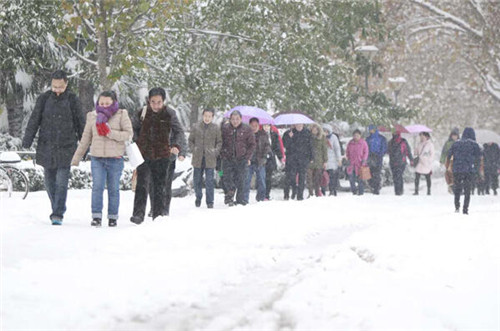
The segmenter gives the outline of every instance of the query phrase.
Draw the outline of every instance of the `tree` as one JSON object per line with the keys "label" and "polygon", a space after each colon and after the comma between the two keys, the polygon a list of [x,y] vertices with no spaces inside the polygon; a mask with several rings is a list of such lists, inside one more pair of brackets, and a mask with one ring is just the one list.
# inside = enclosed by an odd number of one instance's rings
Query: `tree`
{"label": "tree", "polygon": [[34,1],[13,0],[8,2],[0,2],[0,104],[5,103],[8,114],[9,132],[13,137],[19,137],[22,133],[22,125],[25,112],[25,99],[32,99],[46,84],[47,78],[53,70],[54,66],[59,65],[63,55],[63,50],[55,44],[51,33],[57,25],[58,19],[53,14],[53,3]]}
{"label": "tree", "polygon": [[155,48],[151,46],[160,41],[154,33],[150,33],[150,29],[164,29],[170,17],[174,11],[181,10],[188,1],[162,0],[62,0],[60,15],[68,17],[58,29],[58,42],[66,47],[82,62],[83,72],[86,77],[97,82],[102,90],[109,90],[118,81],[124,85],[135,86],[143,79],[144,71],[148,59],[156,56]]}

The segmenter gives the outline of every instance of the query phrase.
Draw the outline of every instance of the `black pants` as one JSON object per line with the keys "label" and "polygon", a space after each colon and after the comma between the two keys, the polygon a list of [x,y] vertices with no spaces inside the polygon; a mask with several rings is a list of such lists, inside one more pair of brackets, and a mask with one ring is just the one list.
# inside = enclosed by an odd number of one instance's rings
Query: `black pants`
{"label": "black pants", "polygon": [[[292,163],[287,165],[286,172],[286,178],[287,178],[284,192],[285,198],[289,197],[290,186],[292,189],[292,195],[296,195],[298,200],[303,200],[303,195],[305,184],[306,174],[307,168],[307,164],[304,165],[299,163]],[[298,174],[298,187],[296,182],[297,178]]]}
{"label": "black pants", "polygon": [[404,171],[406,167],[406,164],[402,164],[404,165],[391,167],[392,174],[394,183],[395,194],[398,195],[403,195],[404,191],[404,182],[403,177]]}
{"label": "black pants", "polygon": [[330,169],[328,170],[327,170],[329,177],[329,188],[330,194],[337,195],[337,190],[339,179],[339,169],[336,170]]}
{"label": "black pants", "polygon": [[426,179],[427,189],[428,194],[430,194],[431,190],[431,174],[424,174],[416,173],[415,182],[415,193],[417,193],[418,195],[419,189],[420,177],[421,175],[425,176]]}
{"label": "black pants", "polygon": [[272,176],[274,172],[275,168],[271,165],[266,165],[266,199],[270,199],[270,193],[272,186]]}
{"label": "black pants", "polygon": [[465,196],[464,200],[463,211],[468,212],[470,201],[471,190],[475,176],[475,173],[453,173],[454,179],[454,198],[455,208],[458,210],[460,207],[460,197],[463,191]]}
{"label": "black pants", "polygon": [[240,160],[228,159],[224,159],[222,163],[223,171],[223,178],[225,189],[225,203],[227,204],[233,201],[236,192],[236,204],[245,204],[244,189],[245,184],[247,176],[248,168],[248,162],[246,159]]}
{"label": "black pants", "polygon": [[490,189],[491,189],[495,192],[497,191],[499,183],[498,180],[498,173],[492,172],[485,172],[485,185],[486,193],[490,194],[489,193]]}
{"label": "black pants", "polygon": [[165,215],[169,215],[170,205],[172,197],[172,184],[175,172],[176,164],[176,160],[174,159],[175,160],[170,160],[166,173],[165,186],[164,205],[163,214]]}
{"label": "black pants", "polygon": [[380,193],[381,185],[381,179],[382,163],[377,163],[377,164],[369,166],[372,177],[368,182],[374,194],[378,194]]}
{"label": "black pants", "polygon": [[[137,168],[137,184],[135,193],[134,204],[133,217],[138,219],[141,223],[143,221],[147,202],[148,192],[151,194],[152,214],[153,219],[163,214],[165,194],[165,180],[170,159],[164,158],[163,159],[153,160],[147,160]],[[151,193],[150,190],[150,182],[151,184]]]}

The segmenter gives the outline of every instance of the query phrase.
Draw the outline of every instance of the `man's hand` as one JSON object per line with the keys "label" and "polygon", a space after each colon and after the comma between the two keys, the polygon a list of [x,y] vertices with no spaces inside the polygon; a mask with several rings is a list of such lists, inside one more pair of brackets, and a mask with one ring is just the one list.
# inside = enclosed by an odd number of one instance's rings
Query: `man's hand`
{"label": "man's hand", "polygon": [[293,138],[293,133],[291,130],[289,133],[289,137],[292,138]]}
{"label": "man's hand", "polygon": [[251,160],[248,160],[247,162],[250,167],[251,164]]}
{"label": "man's hand", "polygon": [[177,155],[179,154],[179,149],[176,147],[172,147],[170,151],[171,151],[172,154]]}

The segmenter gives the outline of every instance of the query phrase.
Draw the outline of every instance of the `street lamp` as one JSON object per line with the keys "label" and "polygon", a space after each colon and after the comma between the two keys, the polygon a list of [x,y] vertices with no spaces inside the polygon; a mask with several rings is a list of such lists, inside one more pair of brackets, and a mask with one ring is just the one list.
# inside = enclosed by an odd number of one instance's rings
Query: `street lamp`
{"label": "street lamp", "polygon": [[[374,56],[379,50],[376,46],[372,45],[365,45],[363,46],[359,46],[355,48],[355,52],[359,54],[360,54],[368,59],[369,66],[370,64]],[[365,86],[366,92],[368,95],[368,81],[370,70],[370,66],[366,69],[365,80]]]}
{"label": "street lamp", "polygon": [[407,82],[405,78],[403,77],[397,77],[393,78],[389,78],[388,80],[394,92],[395,103],[397,106],[398,102],[398,96],[404,84]]}

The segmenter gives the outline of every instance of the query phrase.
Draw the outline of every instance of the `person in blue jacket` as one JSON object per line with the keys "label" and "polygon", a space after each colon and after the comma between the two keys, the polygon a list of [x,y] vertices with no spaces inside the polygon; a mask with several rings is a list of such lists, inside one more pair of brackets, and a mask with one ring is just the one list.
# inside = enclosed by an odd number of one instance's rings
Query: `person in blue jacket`
{"label": "person in blue jacket", "polygon": [[368,163],[372,177],[368,182],[372,190],[373,194],[377,195],[380,193],[381,185],[381,173],[383,165],[383,157],[387,152],[387,139],[379,133],[378,128],[374,125],[370,125],[368,129],[370,133],[366,140],[369,148],[369,154]]}
{"label": "person in blue jacket", "polygon": [[463,189],[465,198],[464,197],[463,214],[467,215],[469,207],[470,201],[471,188],[473,184],[475,176],[479,169],[481,152],[479,146],[476,142],[475,132],[473,128],[468,127],[463,130],[462,138],[455,142],[450,149],[448,153],[448,159],[453,158],[453,168],[452,168],[454,180],[454,196],[455,210],[458,214],[460,210],[460,198]]}

